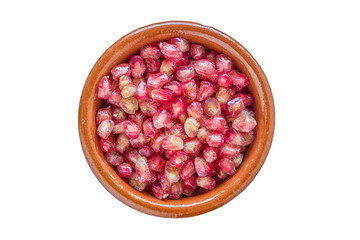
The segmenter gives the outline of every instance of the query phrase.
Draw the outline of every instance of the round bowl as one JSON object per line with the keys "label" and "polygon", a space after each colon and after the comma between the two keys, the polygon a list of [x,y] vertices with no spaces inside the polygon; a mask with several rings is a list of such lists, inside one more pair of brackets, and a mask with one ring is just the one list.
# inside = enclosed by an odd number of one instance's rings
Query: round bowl
{"label": "round bowl", "polygon": [[[174,21],[157,23],[142,27],[127,34],[112,45],[98,60],[91,71],[85,83],[80,100],[78,121],[79,132],[82,148],[90,168],[101,183],[112,195],[125,204],[141,212],[162,217],[186,217],[198,215],[215,209],[230,201],[246,188],[258,173],[266,158],[272,142],[275,122],[275,114],[272,93],[266,77],[258,63],[244,47],[231,37],[214,28],[191,22]],[[141,47],[150,43],[164,41],[177,36],[183,37],[192,43],[201,43],[207,48],[230,56],[234,64],[234,68],[247,75],[250,81],[248,89],[254,95],[255,103],[252,109],[255,111],[257,123],[255,140],[248,146],[242,163],[238,168],[235,175],[229,177],[214,189],[206,192],[197,192],[193,196],[181,198],[177,200],[168,199],[160,200],[145,192],[140,192],[132,188],[126,181],[119,177],[114,167],[107,163],[104,153],[99,148],[99,138],[96,133],[95,115],[102,101],[96,97],[97,87],[102,76],[109,75],[112,67],[127,60],[132,55],[138,53]]]}

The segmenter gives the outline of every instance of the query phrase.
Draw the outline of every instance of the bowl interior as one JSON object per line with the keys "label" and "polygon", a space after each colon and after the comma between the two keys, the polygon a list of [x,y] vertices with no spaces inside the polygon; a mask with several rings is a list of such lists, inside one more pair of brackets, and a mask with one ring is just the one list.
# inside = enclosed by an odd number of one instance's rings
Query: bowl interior
{"label": "bowl interior", "polygon": [[[182,22],[168,22],[147,26],[134,31],[121,38],[102,55],[90,73],[84,87],[80,103],[79,114],[79,130],[83,149],[88,162],[94,173],[107,190],[124,203],[136,209],[153,215],[169,217],[179,217],[196,215],[209,211],[226,203],[242,191],[250,183],[262,166],[270,147],[274,129],[274,109],[271,91],[265,76],[260,67],[250,54],[238,43],[234,39],[215,29],[194,23]],[[98,137],[96,131],[95,117],[97,111],[103,102],[96,97],[97,86],[102,76],[110,74],[111,68],[120,63],[128,61],[129,57],[138,53],[141,47],[150,43],[165,41],[177,36],[185,38],[191,43],[202,43],[206,48],[228,55],[233,60],[234,68],[248,76],[250,81],[248,89],[254,95],[255,101],[253,108],[257,122],[257,134],[254,141],[247,148],[244,159],[234,175],[226,179],[212,191],[197,190],[193,196],[174,200],[170,199],[160,200],[145,192],[139,192],[128,185],[127,181],[120,178],[117,174],[115,168],[106,162],[104,153],[100,150]]]}

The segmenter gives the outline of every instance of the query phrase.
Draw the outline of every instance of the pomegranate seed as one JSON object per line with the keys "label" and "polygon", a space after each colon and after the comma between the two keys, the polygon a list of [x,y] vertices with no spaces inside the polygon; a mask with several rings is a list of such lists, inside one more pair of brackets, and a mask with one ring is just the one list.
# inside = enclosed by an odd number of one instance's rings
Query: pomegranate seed
{"label": "pomegranate seed", "polygon": [[189,159],[189,155],[186,153],[182,151],[176,151],[171,157],[169,162],[172,167],[180,167],[184,165],[186,161],[190,160]]}
{"label": "pomegranate seed", "polygon": [[178,182],[180,178],[179,173],[179,168],[172,167],[169,162],[166,162],[165,165],[165,176],[169,181],[171,183]]}
{"label": "pomegranate seed", "polygon": [[151,181],[151,175],[148,163],[146,158],[141,156],[136,163],[135,167],[137,176],[138,176],[138,181],[142,183],[147,183]]}
{"label": "pomegranate seed", "polygon": [[141,82],[137,85],[136,92],[134,94],[135,98],[140,99],[138,100],[143,100],[149,98],[149,95],[147,86],[145,82]]}
{"label": "pomegranate seed", "polygon": [[215,148],[222,146],[224,143],[224,135],[220,132],[213,132],[209,134],[206,139],[207,144],[212,147],[217,147]]}
{"label": "pomegranate seed", "polygon": [[121,94],[123,98],[128,98],[135,95],[133,94],[136,92],[137,88],[134,84],[129,84],[125,86],[124,86],[121,91]]}
{"label": "pomegranate seed", "polygon": [[243,136],[237,131],[235,129],[231,128],[226,131],[225,138],[225,142],[230,144],[234,144],[240,146],[244,146],[245,144],[245,140]]}
{"label": "pomegranate seed", "polygon": [[182,167],[181,168],[180,175],[181,179],[185,179],[184,180],[188,179],[196,173],[194,162],[195,161],[186,161]]}
{"label": "pomegranate seed", "polygon": [[146,66],[144,61],[141,57],[141,56],[136,55],[131,57],[129,63],[131,67],[131,73],[134,78],[141,78],[144,74],[146,70]]}
{"label": "pomegranate seed", "polygon": [[186,109],[188,116],[193,118],[196,119],[201,119],[203,116],[203,109],[201,103],[195,101],[188,105]]}
{"label": "pomegranate seed", "polygon": [[255,112],[249,109],[245,108],[240,114],[241,115],[248,115],[254,117],[255,117]]}
{"label": "pomegranate seed", "polygon": [[143,130],[146,137],[151,138],[155,137],[158,131],[155,127],[153,123],[153,119],[152,118],[148,118],[150,119],[145,120],[143,124]]}
{"label": "pomegranate seed", "polygon": [[185,132],[189,137],[193,137],[197,136],[198,131],[200,126],[200,123],[195,119],[191,117],[190,117],[185,121],[184,128]]}
{"label": "pomegranate seed", "polygon": [[181,51],[176,45],[170,44],[166,42],[162,42],[161,44],[160,42],[160,49],[162,54],[164,54],[164,56],[173,62],[175,62],[175,63],[181,60],[182,56],[183,56]]}
{"label": "pomegranate seed", "polygon": [[115,149],[114,141],[114,137],[115,136],[111,135],[106,139],[100,139],[100,147],[101,151],[105,152],[114,151]]}
{"label": "pomegranate seed", "polygon": [[144,114],[140,111],[136,111],[135,114],[131,115],[128,116],[128,120],[135,122],[140,128],[141,130],[143,127],[143,122],[144,122],[146,118],[145,114]]}
{"label": "pomegranate seed", "polygon": [[235,129],[241,132],[249,132],[255,128],[256,124],[257,124],[255,119],[251,116],[247,115],[239,115],[234,121],[232,125],[234,129]]}
{"label": "pomegranate seed", "polygon": [[101,99],[108,99],[111,95],[111,84],[110,80],[108,76],[104,76],[100,81],[98,86],[97,97]]}
{"label": "pomegranate seed", "polygon": [[139,191],[144,191],[145,187],[146,187],[146,183],[142,183],[140,182],[136,173],[134,173],[130,176],[129,181],[129,185],[133,187],[135,189]]}
{"label": "pomegranate seed", "polygon": [[180,66],[176,71],[176,77],[180,82],[185,81],[193,79],[195,75],[195,71],[193,67],[191,66]]}
{"label": "pomegranate seed", "polygon": [[238,97],[233,99],[226,104],[226,108],[227,112],[228,113],[230,117],[234,118],[240,114],[245,108],[244,104],[241,98]]}
{"label": "pomegranate seed", "polygon": [[198,132],[197,137],[202,143],[206,143],[206,139],[207,137],[211,132],[211,131],[204,127],[201,127]]}
{"label": "pomegranate seed", "polygon": [[231,100],[235,93],[235,90],[231,88],[226,88],[220,87],[217,92],[216,94],[216,98],[218,102],[222,105],[226,104],[227,102]]}
{"label": "pomegranate seed", "polygon": [[169,102],[173,100],[174,95],[172,91],[167,89],[154,89],[156,90],[152,90],[151,95],[150,93],[152,99],[156,101],[157,101],[161,103],[165,103]]}
{"label": "pomegranate seed", "polygon": [[209,51],[205,54],[204,58],[210,61],[215,65],[216,65],[216,57],[218,54],[217,52],[212,50],[213,51]]}
{"label": "pomegranate seed", "polygon": [[232,79],[227,75],[229,74],[223,73],[222,73],[218,75],[217,80],[216,80],[218,85],[222,87],[231,87],[233,83]]}
{"label": "pomegranate seed", "polygon": [[133,168],[135,168],[138,161],[140,161],[142,157],[138,152],[137,150],[130,148],[125,152],[124,157],[126,162],[130,163]]}
{"label": "pomegranate seed", "polygon": [[130,76],[126,75],[124,75],[120,77],[118,84],[118,88],[121,90],[126,86],[130,84],[133,84],[133,82]]}
{"label": "pomegranate seed", "polygon": [[161,132],[162,133],[157,134],[152,140],[150,144],[150,145],[155,152],[159,153],[161,150],[161,146],[163,139],[165,136],[165,134]]}
{"label": "pomegranate seed", "polygon": [[216,71],[215,66],[212,62],[206,59],[201,59],[199,60],[194,62],[192,65],[197,73],[201,75],[210,75],[214,73]]}
{"label": "pomegranate seed", "polygon": [[219,103],[215,98],[211,97],[211,98],[206,99],[202,104],[203,109],[206,115],[208,115],[210,117],[216,115],[220,115],[221,113],[221,107]]}
{"label": "pomegranate seed", "polygon": [[112,115],[110,109],[108,108],[102,108],[98,110],[96,116],[96,124],[98,125],[105,120],[110,120],[112,119]]}
{"label": "pomegranate seed", "polygon": [[166,159],[170,159],[173,154],[177,152],[176,150],[165,150],[162,156],[166,158]]}
{"label": "pomegranate seed", "polygon": [[245,106],[252,106],[250,105],[254,104],[254,98],[252,94],[248,94],[240,93],[235,96],[241,98]]}
{"label": "pomegranate seed", "polygon": [[202,145],[198,138],[189,138],[185,140],[184,141],[184,147],[183,151],[189,154],[190,157],[194,157],[201,151],[201,147]]}
{"label": "pomegranate seed", "polygon": [[120,89],[117,89],[112,91],[110,96],[108,100],[109,103],[117,107],[120,107],[120,103],[122,98],[121,91]]}
{"label": "pomegranate seed", "polygon": [[116,81],[119,81],[120,77],[124,75],[129,75],[131,70],[130,69],[130,65],[126,63],[121,63],[123,64],[118,65],[111,69],[112,78]]}
{"label": "pomegranate seed", "polygon": [[114,126],[114,122],[111,120],[105,120],[101,122],[97,129],[97,134],[100,138],[107,139],[110,135]]}
{"label": "pomegranate seed", "polygon": [[216,56],[216,67],[218,72],[221,73],[226,73],[231,71],[233,67],[233,63],[232,61],[227,55],[223,54],[220,54]]}
{"label": "pomegranate seed", "polygon": [[233,70],[231,70],[228,74],[231,79],[233,80],[233,84],[238,87],[241,88],[242,88],[248,85],[249,83],[249,81],[246,75],[238,72],[239,71]]}
{"label": "pomegranate seed", "polygon": [[215,148],[208,146],[207,146],[203,148],[203,155],[205,160],[210,163],[214,162],[217,158],[217,153]]}
{"label": "pomegranate seed", "polygon": [[241,153],[239,154],[235,157],[233,159],[234,165],[235,163],[235,168],[239,167],[243,160],[244,154]]}
{"label": "pomegranate seed", "polygon": [[188,137],[185,132],[183,125],[179,123],[174,124],[165,134],[168,135],[174,135],[179,137],[184,140],[184,139],[188,138]]}
{"label": "pomegranate seed", "polygon": [[183,38],[179,37],[176,37],[171,39],[171,44],[176,45],[183,53],[189,51],[189,44],[187,40]]}
{"label": "pomegranate seed", "polygon": [[161,64],[160,68],[160,72],[164,72],[165,73],[169,76],[171,76],[174,72],[176,67],[175,63],[168,59],[165,59]]}
{"label": "pomegranate seed", "polygon": [[148,142],[148,138],[146,137],[144,133],[140,133],[139,137],[135,139],[130,138],[130,145],[134,148],[138,148],[144,145]]}
{"label": "pomegranate seed", "polygon": [[130,178],[133,173],[133,170],[130,164],[128,163],[124,163],[117,165],[117,167],[118,175],[123,178]]}
{"label": "pomegranate seed", "polygon": [[205,48],[200,44],[191,44],[190,53],[191,57],[196,60],[202,59],[205,55]]}
{"label": "pomegranate seed", "polygon": [[139,106],[142,112],[147,116],[148,116],[152,117],[157,111],[160,105],[160,104],[152,99],[147,99],[139,101]]}
{"label": "pomegranate seed", "polygon": [[138,151],[140,155],[145,157],[149,157],[155,153],[153,149],[151,147],[149,143],[148,143],[144,145],[140,147],[139,147]]}
{"label": "pomegranate seed", "polygon": [[233,160],[229,158],[222,158],[217,162],[217,166],[219,166],[219,168],[227,174],[230,175],[234,175],[236,170],[236,168]]}
{"label": "pomegranate seed", "polygon": [[246,132],[244,133],[243,131],[242,136],[243,136],[245,140],[245,145],[243,146],[246,146],[253,142],[253,141],[255,138],[255,133],[256,135],[255,129],[251,131],[250,131],[246,133]]}
{"label": "pomegranate seed", "polygon": [[216,179],[219,181],[221,181],[225,179],[228,175],[229,174],[227,174],[223,171],[220,169],[219,169],[216,175]]}
{"label": "pomegranate seed", "polygon": [[181,124],[185,124],[185,122],[188,117],[187,113],[185,111],[183,112],[179,115],[178,120]]}
{"label": "pomegranate seed", "polygon": [[129,139],[124,133],[123,134],[119,134],[119,135],[116,140],[115,146],[116,150],[120,153],[124,153],[129,147],[130,144]]}
{"label": "pomegranate seed", "polygon": [[124,122],[125,121],[118,121],[114,123],[114,126],[112,132],[114,134],[120,134],[124,132],[123,126]]}
{"label": "pomegranate seed", "polygon": [[161,187],[164,191],[169,191],[171,187],[171,183],[170,182],[165,175],[165,171],[160,172],[157,176],[157,179]]}
{"label": "pomegranate seed", "polygon": [[138,103],[137,99],[133,97],[128,97],[130,98],[122,98],[120,101],[120,107],[128,114],[134,114],[138,109]]}
{"label": "pomegranate seed", "polygon": [[179,97],[171,103],[171,108],[170,106],[172,116],[173,118],[177,118],[184,112],[186,107],[186,103],[184,99],[181,97]]}
{"label": "pomegranate seed", "polygon": [[148,160],[149,168],[154,171],[159,172],[160,172],[164,171],[165,167],[165,160],[158,155],[156,154],[155,154],[148,158]]}
{"label": "pomegranate seed", "polygon": [[147,84],[149,88],[156,89],[160,89],[163,85],[169,81],[168,78],[167,74],[163,72],[162,72],[151,75],[147,80]]}
{"label": "pomegranate seed", "polygon": [[167,198],[168,194],[166,191],[164,191],[158,182],[154,182],[151,186],[151,191],[153,195],[157,198],[161,200],[162,199],[163,199]]}
{"label": "pomegranate seed", "polygon": [[153,118],[153,122],[154,126],[156,129],[160,129],[167,126],[170,122],[171,118],[171,114],[166,110],[164,108],[160,108],[154,115]]}
{"label": "pomegranate seed", "polygon": [[153,58],[157,59],[160,58],[161,54],[161,52],[158,46],[151,45],[147,45],[147,46],[141,48],[140,53],[141,57],[144,58]]}
{"label": "pomegranate seed", "polygon": [[141,130],[139,126],[135,123],[131,121],[127,120],[123,122],[124,133],[130,138],[135,139],[139,137]]}
{"label": "pomegranate seed", "polygon": [[202,81],[199,88],[199,95],[197,96],[197,100],[200,101],[202,101],[208,98],[213,95],[216,91],[216,87],[213,83],[206,81]]}
{"label": "pomegranate seed", "polygon": [[126,119],[127,115],[121,108],[115,108],[112,114],[113,120],[116,121],[124,121]]}
{"label": "pomegranate seed", "polygon": [[205,125],[207,129],[217,131],[222,131],[224,130],[226,125],[226,121],[224,117],[221,115],[215,115],[206,120]]}
{"label": "pomegranate seed", "polygon": [[196,83],[195,80],[192,79],[192,80],[185,81],[181,83],[180,82],[180,87],[183,94],[193,100],[196,99],[198,92],[198,88]]}
{"label": "pomegranate seed", "polygon": [[182,94],[182,92],[180,88],[180,83],[177,81],[172,81],[170,82],[169,82],[164,85],[164,89],[168,89],[172,91],[174,96],[177,97],[177,96],[181,96]]}
{"label": "pomegranate seed", "polygon": [[198,177],[196,181],[198,186],[205,189],[210,190],[214,189],[216,185],[216,180],[211,177]]}
{"label": "pomegranate seed", "polygon": [[174,184],[173,182],[169,191],[169,198],[174,199],[179,199],[183,191],[183,188],[181,183],[179,182],[174,182]]}
{"label": "pomegranate seed", "polygon": [[219,148],[219,154],[221,157],[230,158],[236,157],[240,152],[241,150],[239,146],[232,144],[225,144]]}
{"label": "pomegranate seed", "polygon": [[146,58],[145,60],[146,68],[146,72],[149,73],[158,73],[160,70],[160,61],[158,59],[150,58]]}
{"label": "pomegranate seed", "polygon": [[164,138],[162,142],[162,145],[161,145],[163,149],[168,150],[174,151],[176,150],[180,150],[184,148],[183,141],[180,137],[172,135],[171,135],[164,137]]}
{"label": "pomegranate seed", "polygon": [[117,166],[121,164],[123,162],[123,158],[120,154],[115,151],[108,151],[106,154],[106,158],[107,162],[113,165],[113,166]]}

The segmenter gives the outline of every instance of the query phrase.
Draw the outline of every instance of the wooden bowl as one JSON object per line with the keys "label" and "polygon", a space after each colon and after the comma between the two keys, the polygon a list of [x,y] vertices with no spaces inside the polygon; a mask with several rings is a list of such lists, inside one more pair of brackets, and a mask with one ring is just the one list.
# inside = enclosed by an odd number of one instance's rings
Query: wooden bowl
{"label": "wooden bowl", "polygon": [[[230,201],[246,188],[255,177],[264,163],[272,143],[275,121],[275,114],[272,93],[266,77],[258,63],[244,47],[231,37],[214,28],[191,22],[173,21],[152,24],[138,29],[126,35],[113,44],[99,59],[91,71],[85,83],[80,100],[78,122],[80,139],[83,151],[90,167],[97,178],[110,193],[125,204],[139,211],[152,215],[163,217],[186,217],[198,215],[215,209]],[[250,81],[248,88],[255,98],[254,110],[256,114],[257,125],[256,130],[257,134],[254,141],[248,147],[243,161],[233,176],[229,177],[213,190],[205,192],[195,192],[194,196],[181,198],[177,200],[168,199],[160,200],[145,192],[139,192],[131,187],[127,182],[119,177],[114,167],[107,163],[104,153],[99,148],[99,138],[96,133],[95,115],[102,101],[96,97],[98,83],[102,76],[110,74],[111,68],[120,63],[127,61],[131,55],[138,53],[141,47],[150,43],[164,41],[177,36],[183,37],[192,43],[200,43],[208,48],[230,56],[234,64],[234,68],[247,75]]]}

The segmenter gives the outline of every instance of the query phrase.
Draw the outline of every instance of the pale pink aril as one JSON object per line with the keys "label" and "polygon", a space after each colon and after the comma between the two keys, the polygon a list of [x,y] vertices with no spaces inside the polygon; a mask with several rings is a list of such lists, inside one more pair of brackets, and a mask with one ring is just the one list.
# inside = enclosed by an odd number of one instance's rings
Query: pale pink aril
{"label": "pale pink aril", "polygon": [[210,177],[206,176],[208,177],[198,177],[196,181],[198,186],[205,189],[210,190],[214,189],[216,185],[216,180],[214,178]]}
{"label": "pale pink aril", "polygon": [[136,90],[134,94],[134,97],[140,100],[148,99],[149,97],[149,95],[147,85],[145,82],[140,82],[137,86]]}
{"label": "pale pink aril", "polygon": [[195,71],[193,67],[191,66],[181,66],[177,68],[176,73],[176,78],[181,82],[193,79],[195,75]]}
{"label": "pale pink aril", "polygon": [[114,121],[110,120],[105,120],[101,122],[97,129],[97,134],[100,138],[107,139],[110,135],[114,126]]}
{"label": "pale pink aril", "polygon": [[138,104],[140,108],[141,111],[147,116],[151,117],[156,113],[160,106],[160,103],[155,101],[154,100],[149,98],[150,99],[140,100]]}
{"label": "pale pink aril", "polygon": [[175,62],[175,63],[181,60],[182,56],[182,52],[181,51],[176,45],[167,43],[168,42],[161,42],[160,45],[160,49],[162,54],[164,54],[164,56],[173,62]]}
{"label": "pale pink aril", "polygon": [[255,128],[257,123],[256,122],[255,118],[249,115],[239,115],[234,121],[232,124],[232,127],[237,130],[241,132],[249,132]]}
{"label": "pale pink aril", "polygon": [[120,153],[124,153],[129,147],[130,146],[130,142],[128,136],[124,133],[120,134],[119,134],[116,140],[115,145],[116,150]]}
{"label": "pale pink aril", "polygon": [[158,46],[150,45],[152,44],[145,46],[141,48],[140,53],[141,57],[144,58],[152,58],[156,59],[160,58],[161,54],[160,48]]}
{"label": "pale pink aril", "polygon": [[130,176],[129,181],[129,185],[133,187],[135,189],[141,192],[142,190],[143,192],[147,184],[145,183],[140,182],[136,173],[134,173]]}
{"label": "pale pink aril", "polygon": [[246,75],[239,72],[235,70],[230,70],[232,71],[228,72],[229,77],[233,80],[233,84],[238,87],[241,88],[242,88],[246,87],[249,83],[248,77]]}
{"label": "pale pink aril", "polygon": [[230,175],[234,175],[236,170],[235,164],[233,160],[225,157],[217,161],[217,166],[223,171],[227,174]]}
{"label": "pale pink aril", "polygon": [[171,82],[167,82],[163,87],[164,89],[168,89],[172,91],[174,96],[174,97],[178,97],[182,95],[182,92],[180,87],[180,83],[177,81],[169,81]]}
{"label": "pale pink aril", "polygon": [[180,175],[181,179],[185,179],[184,180],[188,179],[196,173],[195,164],[194,166],[194,161],[186,161],[182,167],[181,166]]}
{"label": "pale pink aril", "polygon": [[119,104],[122,109],[128,114],[135,114],[135,113],[138,109],[139,108],[138,104],[138,100],[134,97],[131,97],[127,98],[123,98],[120,100],[120,104]]}
{"label": "pale pink aril", "polygon": [[198,138],[194,137],[195,138],[189,138],[184,140],[184,147],[183,151],[187,153],[191,158],[194,157],[198,154],[199,154],[201,150],[202,144]]}
{"label": "pale pink aril", "polygon": [[211,147],[215,147],[216,148],[221,147],[224,143],[224,135],[220,132],[213,132],[209,134],[206,139],[207,144]]}
{"label": "pale pink aril", "polygon": [[197,60],[202,59],[205,55],[205,50],[204,46],[203,46],[200,44],[191,44],[190,50],[190,54],[193,59]]}
{"label": "pale pink aril", "polygon": [[207,147],[204,147],[202,152],[203,154],[204,159],[208,162],[211,163],[217,160],[217,152],[215,148],[209,146],[205,146]]}
{"label": "pale pink aril", "polygon": [[232,79],[227,75],[229,74],[223,73],[219,74],[218,73],[217,79],[217,81],[216,79],[218,85],[222,87],[231,87],[233,83]]}
{"label": "pale pink aril", "polygon": [[220,87],[217,91],[215,97],[220,104],[220,105],[224,105],[232,99],[235,93],[235,89],[231,88],[226,88]]}
{"label": "pale pink aril", "polygon": [[200,102],[194,101],[192,103],[188,105],[186,109],[188,116],[193,118],[196,119],[201,119],[203,116],[203,111],[204,113],[202,106]]}
{"label": "pale pink aril", "polygon": [[100,147],[101,151],[106,152],[113,151],[115,150],[114,137],[115,136],[111,135],[106,139],[100,139]]}
{"label": "pale pink aril", "polygon": [[171,119],[171,115],[168,111],[163,108],[161,108],[154,114],[153,118],[153,122],[154,126],[156,129],[160,129],[167,126],[170,123]]}
{"label": "pale pink aril", "polygon": [[124,121],[126,119],[127,115],[122,108],[115,108],[112,113],[113,120],[116,121]]}
{"label": "pale pink aril", "polygon": [[197,134],[197,138],[201,141],[199,142],[206,143],[206,139],[207,137],[211,132],[211,130],[210,130],[205,127],[201,127],[198,132]]}
{"label": "pale pink aril", "polygon": [[194,62],[192,65],[197,73],[203,75],[210,75],[217,71],[216,70],[214,63],[209,60],[205,59],[201,59],[199,60]]}
{"label": "pale pink aril", "polygon": [[149,157],[155,153],[153,149],[151,147],[149,143],[148,143],[144,145],[140,147],[139,147],[138,151],[140,155],[145,157]]}
{"label": "pale pink aril", "polygon": [[189,44],[187,40],[183,38],[179,37],[176,37],[171,39],[171,44],[172,44],[178,47],[183,53],[189,51]]}
{"label": "pale pink aril", "polygon": [[124,75],[129,75],[131,71],[131,68],[129,64],[127,63],[123,63],[121,64],[120,64],[111,69],[112,78],[116,81],[119,81],[120,77]]}
{"label": "pale pink aril", "polygon": [[183,94],[189,98],[193,100],[195,100],[198,94],[198,86],[195,81],[196,80],[192,79],[180,83],[180,87]]}
{"label": "pale pink aril", "polygon": [[161,200],[162,199],[163,199],[167,198],[168,194],[167,191],[164,190],[158,182],[154,182],[151,186],[151,191],[153,195],[157,198]]}
{"label": "pale pink aril", "polygon": [[134,148],[138,148],[144,145],[149,142],[149,138],[146,137],[144,133],[140,133],[140,134],[136,139],[130,138],[129,141],[130,141],[130,145]]}
{"label": "pale pink aril", "polygon": [[212,96],[212,95],[216,93],[216,88],[215,84],[212,83],[208,81],[202,81],[200,84],[199,91],[198,91],[199,93],[197,97],[197,99],[198,101],[202,101]]}
{"label": "pale pink aril", "polygon": [[171,108],[171,114],[173,118],[178,118],[185,110],[187,105],[184,99],[185,98],[180,97],[176,99],[175,99],[171,104],[170,110]]}
{"label": "pale pink aril", "polygon": [[245,108],[245,106],[242,99],[239,97],[237,97],[229,101],[226,105],[227,115],[228,113],[230,117],[234,118],[238,116]]}
{"label": "pale pink aril", "polygon": [[134,84],[129,84],[125,86],[124,86],[121,91],[121,94],[123,98],[128,98],[134,96],[135,92],[136,92],[137,88]]}
{"label": "pale pink aril", "polygon": [[148,160],[149,168],[154,171],[159,172],[160,172],[164,171],[165,167],[165,160],[158,155],[156,154],[153,155],[148,158]]}
{"label": "pale pink aril", "polygon": [[184,165],[186,161],[190,160],[189,159],[189,155],[186,153],[182,151],[176,151],[170,158],[169,162],[172,167],[180,167]]}
{"label": "pale pink aril", "polygon": [[178,182],[180,178],[179,172],[180,170],[181,169],[177,168],[171,166],[169,161],[168,160],[165,164],[165,169],[164,173],[166,178],[168,179],[170,183]]}
{"label": "pale pink aril", "polygon": [[219,149],[219,153],[220,157],[231,158],[235,157],[240,153],[243,148],[243,146],[238,146],[233,144],[229,144],[225,143]]}
{"label": "pale pink aril", "polygon": [[233,67],[233,63],[231,59],[227,55],[223,54],[220,54],[216,56],[216,67],[218,72],[221,73],[226,73],[231,71]]}
{"label": "pale pink aril", "polygon": [[168,76],[172,76],[172,75],[174,72],[176,68],[176,64],[170,60],[168,59],[164,59],[166,60],[163,60],[160,66],[160,72],[163,72],[167,74]]}
{"label": "pale pink aril", "polygon": [[245,144],[245,140],[241,133],[236,130],[232,128],[231,128],[227,130],[225,136],[225,142],[230,144],[234,144],[240,146],[244,146]]}
{"label": "pale pink aril", "polygon": [[112,90],[111,86],[111,82],[108,76],[104,76],[100,81],[98,87],[97,93],[97,97],[101,99],[108,99],[111,95]]}
{"label": "pale pink aril", "polygon": [[196,172],[199,177],[207,176],[211,176],[210,175],[212,171],[212,168],[210,164],[209,163],[205,161],[205,159],[200,157],[196,157],[194,163]]}
{"label": "pale pink aril", "polygon": [[191,117],[188,117],[184,124],[184,128],[185,132],[189,137],[193,137],[197,136],[198,131],[200,126],[200,123],[195,119]]}
{"label": "pale pink aril", "polygon": [[120,77],[118,84],[118,88],[121,90],[126,86],[130,84],[133,84],[133,81],[129,75],[124,75]]}
{"label": "pale pink aril", "polygon": [[112,132],[114,134],[120,134],[124,132],[124,128],[123,127],[124,121],[116,121],[115,123],[114,121],[114,126]]}
{"label": "pale pink aril", "polygon": [[170,135],[165,137],[164,138],[162,142],[162,148],[166,150],[170,150],[173,151],[178,150],[182,150],[184,147],[183,140],[179,137],[174,135]]}
{"label": "pale pink aril", "polygon": [[206,115],[210,117],[216,115],[220,115],[221,113],[221,107],[219,103],[216,99],[216,98],[211,97],[202,102],[202,106],[204,111]]}
{"label": "pale pink aril", "polygon": [[172,101],[174,97],[172,90],[166,89],[156,89],[152,90],[150,95],[152,99],[160,103],[167,103]]}
{"label": "pale pink aril", "polygon": [[146,70],[146,66],[144,61],[142,57],[137,55],[131,57],[129,63],[131,67],[131,73],[134,78],[141,78],[144,74]]}
{"label": "pale pink aril", "polygon": [[98,125],[105,120],[112,120],[112,114],[110,109],[108,108],[102,108],[98,110],[96,114],[96,124]]}
{"label": "pale pink aril", "polygon": [[158,133],[152,140],[151,139],[150,145],[155,152],[158,153],[161,151],[161,147],[163,139],[164,139],[165,135],[163,132]]}
{"label": "pale pink aril", "polygon": [[178,199],[180,198],[183,191],[183,188],[181,183],[179,182],[174,182],[174,184],[173,182],[169,191],[169,195],[168,197],[172,199]]}
{"label": "pale pink aril", "polygon": [[144,121],[143,126],[143,131],[146,137],[151,138],[155,137],[158,132],[158,131],[155,127],[153,123],[153,119],[152,118],[148,118],[148,119]]}
{"label": "pale pink aril", "polygon": [[120,107],[120,103],[122,99],[121,91],[120,89],[116,89],[112,91],[110,97],[108,98],[108,102],[114,106],[119,107]]}

